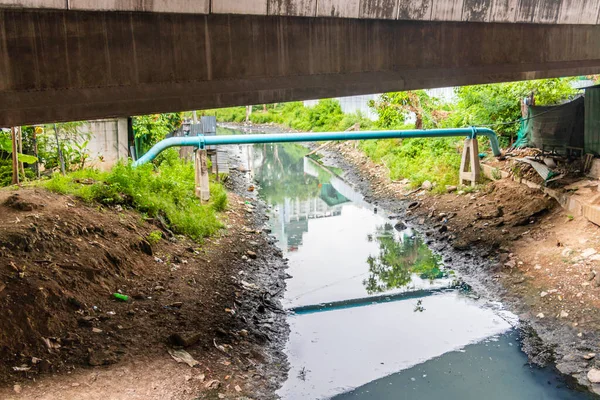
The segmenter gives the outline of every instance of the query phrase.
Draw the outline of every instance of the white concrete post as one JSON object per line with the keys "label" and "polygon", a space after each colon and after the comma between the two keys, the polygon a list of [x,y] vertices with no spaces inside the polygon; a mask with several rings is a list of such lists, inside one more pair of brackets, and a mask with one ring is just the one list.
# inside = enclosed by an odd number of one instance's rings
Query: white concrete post
{"label": "white concrete post", "polygon": [[463,151],[459,175],[459,184],[461,185],[469,181],[472,186],[476,185],[480,175],[479,153],[478,148],[478,142],[476,138],[474,139],[466,139]]}

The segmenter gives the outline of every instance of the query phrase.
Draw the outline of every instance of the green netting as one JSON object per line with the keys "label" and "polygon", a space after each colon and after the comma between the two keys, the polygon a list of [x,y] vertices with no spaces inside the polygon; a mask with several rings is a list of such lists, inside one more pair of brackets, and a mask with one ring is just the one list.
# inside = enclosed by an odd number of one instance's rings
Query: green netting
{"label": "green netting", "polygon": [[529,107],[527,118],[521,119],[520,127],[514,147],[518,148],[527,147],[534,147],[542,149],[552,149],[564,153],[567,147],[571,147],[584,148],[584,103],[583,96],[573,101],[557,106],[533,106]]}
{"label": "green netting", "polygon": [[519,130],[517,134],[517,138],[513,146],[513,147],[518,148],[528,147],[529,141],[528,128],[529,130],[528,123],[529,119],[520,118],[520,125]]}

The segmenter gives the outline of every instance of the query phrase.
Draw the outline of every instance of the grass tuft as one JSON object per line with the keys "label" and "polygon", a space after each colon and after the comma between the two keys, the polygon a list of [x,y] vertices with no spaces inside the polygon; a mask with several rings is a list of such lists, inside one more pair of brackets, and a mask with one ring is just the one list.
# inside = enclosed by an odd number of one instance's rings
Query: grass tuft
{"label": "grass tuft", "polygon": [[211,183],[212,202],[203,205],[195,195],[195,181],[193,164],[165,154],[157,169],[152,163],[134,168],[129,164],[118,164],[109,172],[87,169],[71,173],[66,176],[55,174],[51,179],[37,183],[55,193],[73,195],[89,203],[96,202],[105,205],[120,205],[130,207],[150,217],[162,216],[174,232],[186,235],[196,240],[213,235],[223,227],[217,216],[217,212],[223,211],[227,205],[227,195],[225,189],[218,183]]}

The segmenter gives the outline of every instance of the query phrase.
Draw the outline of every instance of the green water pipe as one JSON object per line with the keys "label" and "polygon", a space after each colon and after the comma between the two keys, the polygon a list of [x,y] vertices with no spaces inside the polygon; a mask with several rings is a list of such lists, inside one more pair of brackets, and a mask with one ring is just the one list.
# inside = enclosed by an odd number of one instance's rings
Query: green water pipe
{"label": "green water pipe", "polygon": [[366,131],[354,132],[329,132],[307,133],[263,134],[231,135],[174,137],[163,140],[155,145],[142,157],[137,160],[133,165],[138,166],[152,161],[161,152],[171,147],[193,146],[203,150],[206,146],[272,143],[299,142],[338,141],[378,139],[386,139],[454,137],[462,136],[475,139],[478,135],[488,137],[493,153],[497,157],[501,156],[500,149],[496,133],[489,128],[467,128],[419,130]]}

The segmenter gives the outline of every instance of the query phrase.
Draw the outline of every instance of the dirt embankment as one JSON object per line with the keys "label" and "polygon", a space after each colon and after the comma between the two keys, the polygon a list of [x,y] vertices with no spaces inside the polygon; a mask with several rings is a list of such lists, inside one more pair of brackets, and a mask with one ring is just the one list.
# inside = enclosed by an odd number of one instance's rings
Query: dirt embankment
{"label": "dirt embankment", "polygon": [[444,256],[444,261],[461,272],[466,280],[480,293],[503,302],[520,317],[523,324],[532,327],[542,341],[526,340],[523,346],[532,361],[541,364],[554,363],[560,371],[575,378],[581,384],[600,394],[600,385],[590,382],[588,372],[600,366],[600,228],[581,217],[574,218],[563,211],[558,204],[538,190],[531,189],[507,179],[490,183],[473,193],[435,195],[425,191],[414,191],[407,187],[405,182],[391,182],[384,166],[374,164],[350,143],[343,143],[325,152],[323,162],[345,167],[347,173],[346,178],[356,184],[372,204],[394,211],[426,236],[430,246]]}
{"label": "dirt embankment", "polygon": [[[261,228],[260,203],[231,193],[230,206],[223,218],[227,228],[222,235],[200,244],[172,234],[161,222],[143,219],[137,212],[85,205],[73,198],[57,195],[38,189],[0,192],[0,398],[31,399],[125,399],[270,398],[285,375],[285,357],[281,351],[288,328],[279,302],[284,288],[285,262]],[[185,350],[191,357],[193,367],[175,361],[171,355],[187,356],[176,350]],[[164,238],[152,244],[147,240],[154,231],[160,231]],[[116,299],[114,293],[128,295],[127,302]]]}

